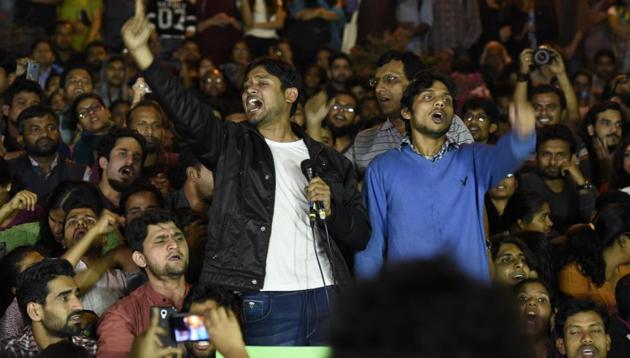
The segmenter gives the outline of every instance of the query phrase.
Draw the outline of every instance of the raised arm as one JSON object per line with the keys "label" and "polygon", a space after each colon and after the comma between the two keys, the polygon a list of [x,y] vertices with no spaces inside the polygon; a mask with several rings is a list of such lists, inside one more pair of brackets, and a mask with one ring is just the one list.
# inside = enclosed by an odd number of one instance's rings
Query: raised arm
{"label": "raised arm", "polygon": [[142,0],[136,0],[136,15],[127,21],[122,29],[123,40],[132,57],[143,72],[143,77],[174,124],[176,129],[180,131],[192,140],[192,146],[198,151],[202,151],[207,161],[203,164],[212,169],[221,149],[226,127],[222,120],[215,116],[211,107],[201,102],[196,94],[186,89],[175,76],[171,75],[158,64],[149,48],[148,40],[153,30],[144,13],[144,5]]}

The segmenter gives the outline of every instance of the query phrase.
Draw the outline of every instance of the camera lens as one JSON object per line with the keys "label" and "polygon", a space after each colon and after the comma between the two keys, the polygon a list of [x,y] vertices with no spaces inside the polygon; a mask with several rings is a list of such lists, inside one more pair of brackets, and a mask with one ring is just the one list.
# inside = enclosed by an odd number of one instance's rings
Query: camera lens
{"label": "camera lens", "polygon": [[538,48],[540,49],[536,49],[533,55],[533,59],[535,64],[539,66],[541,65],[545,65],[551,62],[551,53],[549,50],[542,48]]}

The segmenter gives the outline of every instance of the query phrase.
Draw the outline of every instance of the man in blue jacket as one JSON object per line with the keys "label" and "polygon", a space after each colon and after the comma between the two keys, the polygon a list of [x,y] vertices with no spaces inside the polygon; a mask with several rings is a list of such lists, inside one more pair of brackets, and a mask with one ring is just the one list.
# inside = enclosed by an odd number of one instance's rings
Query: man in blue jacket
{"label": "man in blue jacket", "polygon": [[489,271],[483,224],[484,194],[508,174],[514,172],[535,147],[535,124],[533,110],[527,103],[517,103],[512,125],[512,132],[505,136],[493,147],[477,143],[460,145],[448,139],[446,135],[454,115],[453,85],[449,78],[433,72],[421,72],[405,91],[402,100],[401,116],[408,121],[409,134],[397,149],[392,149],[372,161],[367,170],[365,182],[365,196],[372,228],[372,235],[366,249],[356,254],[355,267],[357,275],[362,278],[372,277],[389,262],[428,258],[443,255],[451,259],[465,272],[483,281],[489,281]]}

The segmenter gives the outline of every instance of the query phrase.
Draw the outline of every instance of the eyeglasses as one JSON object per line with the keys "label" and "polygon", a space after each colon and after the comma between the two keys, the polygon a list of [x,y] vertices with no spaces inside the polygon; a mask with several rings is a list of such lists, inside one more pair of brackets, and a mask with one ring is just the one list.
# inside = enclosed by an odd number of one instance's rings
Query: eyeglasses
{"label": "eyeglasses", "polygon": [[84,109],[78,111],[77,113],[79,118],[83,119],[89,115],[95,114],[100,111],[104,108],[99,102],[96,102]]}
{"label": "eyeglasses", "polygon": [[488,122],[489,120],[488,116],[484,113],[472,114],[473,113],[468,113],[464,116],[463,121],[466,122],[470,122],[474,120],[476,120],[481,123]]}
{"label": "eyeglasses", "polygon": [[388,74],[383,77],[384,78],[379,78],[375,77],[370,79],[369,82],[370,87],[375,88],[376,88],[381,80],[383,80],[384,85],[392,85],[396,84],[400,82],[400,78],[399,77],[392,74]]}
{"label": "eyeglasses", "polygon": [[79,223],[83,223],[86,226],[91,226],[95,225],[97,221],[95,217],[91,216],[82,216],[84,217],[76,216],[78,217],[73,217],[67,220],[66,222],[66,226],[73,228],[79,226]]}
{"label": "eyeglasses", "polygon": [[343,111],[349,113],[353,113],[355,112],[355,108],[353,106],[347,105],[342,105],[338,103],[335,103],[331,108],[332,110],[339,111]]}
{"label": "eyeglasses", "polygon": [[217,78],[207,77],[204,82],[207,83],[211,84],[212,83],[220,84],[224,81],[223,80],[222,78]]}

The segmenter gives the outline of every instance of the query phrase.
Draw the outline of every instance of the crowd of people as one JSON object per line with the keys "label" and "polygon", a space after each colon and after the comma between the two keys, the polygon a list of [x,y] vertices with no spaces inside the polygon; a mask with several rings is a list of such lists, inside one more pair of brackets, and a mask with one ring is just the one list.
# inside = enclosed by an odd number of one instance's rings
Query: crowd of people
{"label": "crowd of people", "polygon": [[630,0],[220,0],[0,1],[3,21],[0,31],[7,40],[0,50],[0,328],[0,357],[212,357],[218,352],[227,358],[248,357],[246,346],[331,346],[332,357],[420,356],[433,357],[630,357]]}

